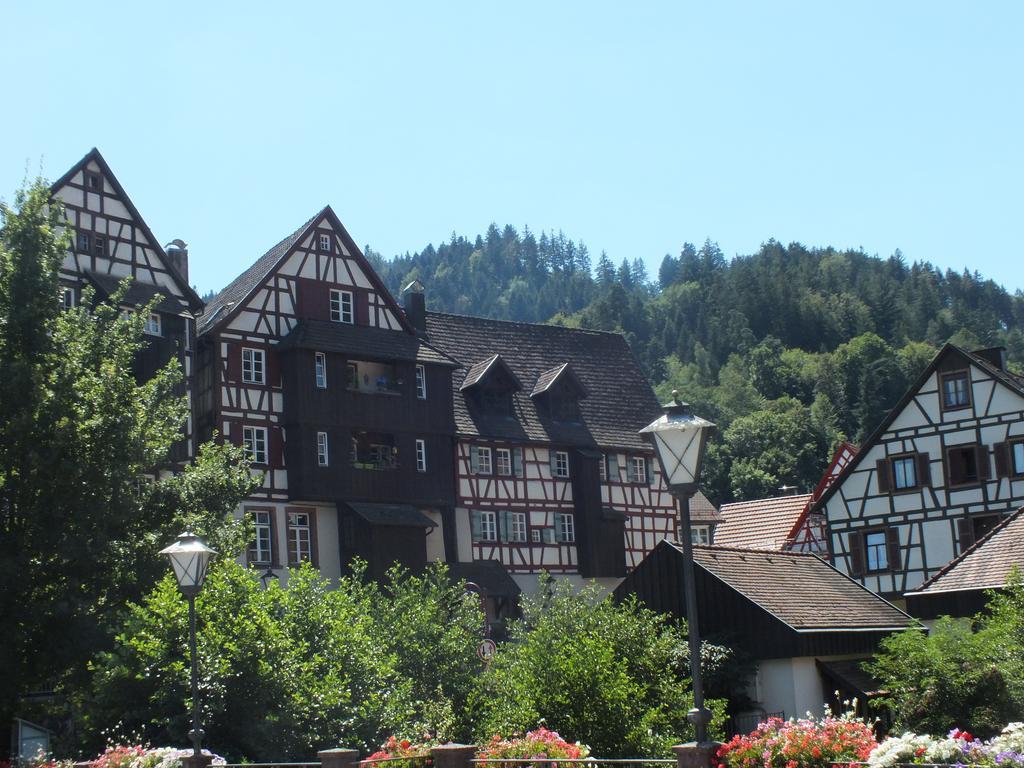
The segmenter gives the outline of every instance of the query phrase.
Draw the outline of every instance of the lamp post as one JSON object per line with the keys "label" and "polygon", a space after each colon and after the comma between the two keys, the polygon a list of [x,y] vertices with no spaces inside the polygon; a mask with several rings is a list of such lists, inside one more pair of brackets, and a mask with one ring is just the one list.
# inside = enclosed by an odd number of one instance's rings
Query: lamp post
{"label": "lamp post", "polygon": [[201,752],[201,743],[204,733],[200,726],[199,717],[198,676],[196,637],[196,622],[195,599],[203,586],[210,561],[217,552],[210,548],[198,537],[190,533],[186,532],[179,535],[174,543],[159,552],[169,559],[181,593],[187,598],[189,607],[189,644],[191,665],[192,727],[188,735],[193,745],[193,755],[183,760],[186,764],[186,768],[201,768],[206,764]]}
{"label": "lamp post", "polygon": [[704,705],[703,683],[700,660],[700,640],[694,570],[692,533],[690,515],[690,499],[697,490],[707,439],[715,428],[714,424],[694,414],[688,404],[680,401],[677,389],[672,391],[673,401],[663,406],[663,415],[639,431],[653,443],[662,470],[662,474],[669,491],[680,503],[682,522],[683,568],[683,588],[688,629],[690,667],[695,706],[687,713],[687,718],[694,726],[697,745],[707,743],[707,728],[712,714]]}

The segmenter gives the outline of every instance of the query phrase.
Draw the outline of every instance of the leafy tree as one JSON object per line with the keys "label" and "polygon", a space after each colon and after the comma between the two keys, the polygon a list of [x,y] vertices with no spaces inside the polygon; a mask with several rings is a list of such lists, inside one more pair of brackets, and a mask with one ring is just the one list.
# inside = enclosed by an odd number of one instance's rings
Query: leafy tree
{"label": "leafy tree", "polygon": [[236,551],[242,532],[223,518],[248,491],[253,481],[238,448],[207,448],[195,467],[180,475],[147,482],[144,474],[167,459],[171,443],[179,438],[186,414],[186,402],[174,394],[182,376],[175,361],[144,383],[137,382],[132,372],[134,357],[145,342],[142,327],[150,307],[123,316],[118,306],[125,286],[107,302],[98,302],[87,292],[80,306],[64,313],[58,306],[58,273],[68,243],[61,208],[50,201],[48,187],[40,180],[16,194],[14,206],[1,206],[0,251],[0,614],[5,617],[4,642],[0,644],[0,721],[9,719],[18,697],[27,690],[74,690],[88,658],[109,642],[112,618],[125,602],[144,593],[156,578],[156,549],[188,524],[214,537],[229,551]]}
{"label": "leafy tree", "polygon": [[1003,592],[991,594],[987,610],[970,621],[945,617],[939,619],[927,634],[919,627],[887,637],[868,669],[878,678],[887,693],[879,699],[879,705],[891,709],[897,728],[933,733],[944,733],[954,727],[969,727],[971,732],[982,738],[996,734],[1008,722],[1021,720],[1024,713],[1024,589],[1019,574],[1014,574]]}
{"label": "leafy tree", "polygon": [[[688,738],[692,730],[684,715],[693,704],[688,679],[688,652],[683,628],[631,601],[616,605],[609,599],[601,600],[593,585],[576,594],[567,582],[544,581],[540,594],[523,599],[523,617],[511,628],[511,642],[501,646],[491,666],[482,679],[476,702],[480,715],[477,737],[485,740],[495,733],[508,734],[533,728],[542,720],[565,738],[589,744],[593,754],[609,757],[668,755],[670,746]],[[715,730],[721,727],[725,703],[714,700]]]}

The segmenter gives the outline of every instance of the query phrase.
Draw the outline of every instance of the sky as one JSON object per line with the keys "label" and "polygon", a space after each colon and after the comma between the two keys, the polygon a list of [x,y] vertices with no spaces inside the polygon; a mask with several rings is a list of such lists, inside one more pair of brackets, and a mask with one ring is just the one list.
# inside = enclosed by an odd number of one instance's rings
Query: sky
{"label": "sky", "polygon": [[1012,290],[1024,289],[1024,259],[1018,239],[1024,178],[1024,2],[647,2],[260,2],[150,3],[8,2],[0,16],[0,196],[9,201],[26,176],[55,179],[96,145],[159,240],[184,239],[190,246],[190,279],[201,293],[221,287],[327,203],[332,206],[356,242],[390,257],[449,239],[452,232],[472,237],[494,223],[563,232],[616,262],[641,256],[654,276],[665,253],[678,254],[684,242],[716,241],[727,256],[753,253],[767,239],[862,250],[885,257],[899,249],[909,261],[926,260],[943,268],[976,270]]}

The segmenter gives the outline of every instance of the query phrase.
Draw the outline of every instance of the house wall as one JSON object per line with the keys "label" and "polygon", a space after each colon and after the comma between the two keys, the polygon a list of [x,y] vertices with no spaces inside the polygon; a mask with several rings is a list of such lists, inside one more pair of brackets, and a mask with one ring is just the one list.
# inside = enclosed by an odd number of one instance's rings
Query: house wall
{"label": "house wall", "polygon": [[761,660],[757,661],[757,671],[755,675],[752,696],[767,713],[783,712],[785,718],[803,717],[809,713],[820,717],[830,696],[816,662],[858,658],[863,655],[831,655],[827,656],[808,656]]}
{"label": "house wall", "polygon": [[[962,551],[958,522],[988,515],[1004,516],[1024,506],[1024,478],[997,478],[992,453],[994,445],[1024,435],[1024,398],[956,351],[934,371],[898,414],[876,443],[866,447],[855,469],[840,481],[835,493],[825,502],[829,544],[835,566],[847,574],[854,574],[851,553],[851,534],[876,527],[892,527],[898,537],[898,562],[889,570],[856,576],[871,590],[884,594],[898,594],[914,589]],[[929,485],[909,492],[895,493],[880,490],[876,462],[891,456],[909,452],[928,453]],[[983,445],[988,478],[969,487],[949,487],[946,451],[949,447],[973,443]],[[939,377],[941,372],[968,369],[972,396],[970,408],[944,412],[940,407]]]}

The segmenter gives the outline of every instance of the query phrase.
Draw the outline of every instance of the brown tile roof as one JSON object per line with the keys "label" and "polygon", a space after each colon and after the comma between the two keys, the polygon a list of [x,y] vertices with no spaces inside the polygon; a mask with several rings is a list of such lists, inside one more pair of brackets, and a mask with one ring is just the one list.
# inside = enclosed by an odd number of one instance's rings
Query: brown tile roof
{"label": "brown tile roof", "polygon": [[409,333],[328,321],[304,320],[297,324],[280,342],[279,349],[298,348],[365,356],[373,360],[404,360],[425,363],[438,363],[455,367],[459,364],[430,346],[421,339]]}
{"label": "brown tile roof", "polygon": [[[470,368],[497,355],[525,388],[513,394],[514,417],[492,416],[478,412],[459,390],[466,372],[455,370],[453,380],[454,410],[457,433],[461,434],[575,445],[592,445],[632,449],[650,447],[637,432],[661,413],[661,408],[637,361],[624,338],[619,334],[547,325],[505,321],[433,312],[427,312],[427,331],[430,344]],[[579,401],[581,419],[579,423],[557,422],[544,416],[529,394],[542,374],[567,362],[589,396]]]}
{"label": "brown tile roof", "polygon": [[697,491],[695,495],[690,499],[690,507],[691,521],[695,523],[719,523],[723,520],[721,513],[701,491]]}
{"label": "brown tile roof", "polygon": [[[913,623],[913,618],[813,554],[789,552],[766,552],[761,550],[699,545],[693,547],[695,564],[799,633],[833,630],[889,630],[906,628]],[[681,553],[681,547],[675,543],[670,544]]]}
{"label": "brown tile roof", "polygon": [[802,494],[723,504],[720,510],[723,520],[714,531],[714,543],[718,545],[778,551],[782,550],[793,527],[811,498],[812,494]]}
{"label": "brown tile roof", "polygon": [[978,540],[975,544],[949,563],[912,593],[926,595],[955,591],[982,590],[1004,586],[1014,566],[1024,570],[1024,508],[1004,519],[984,537]]}

